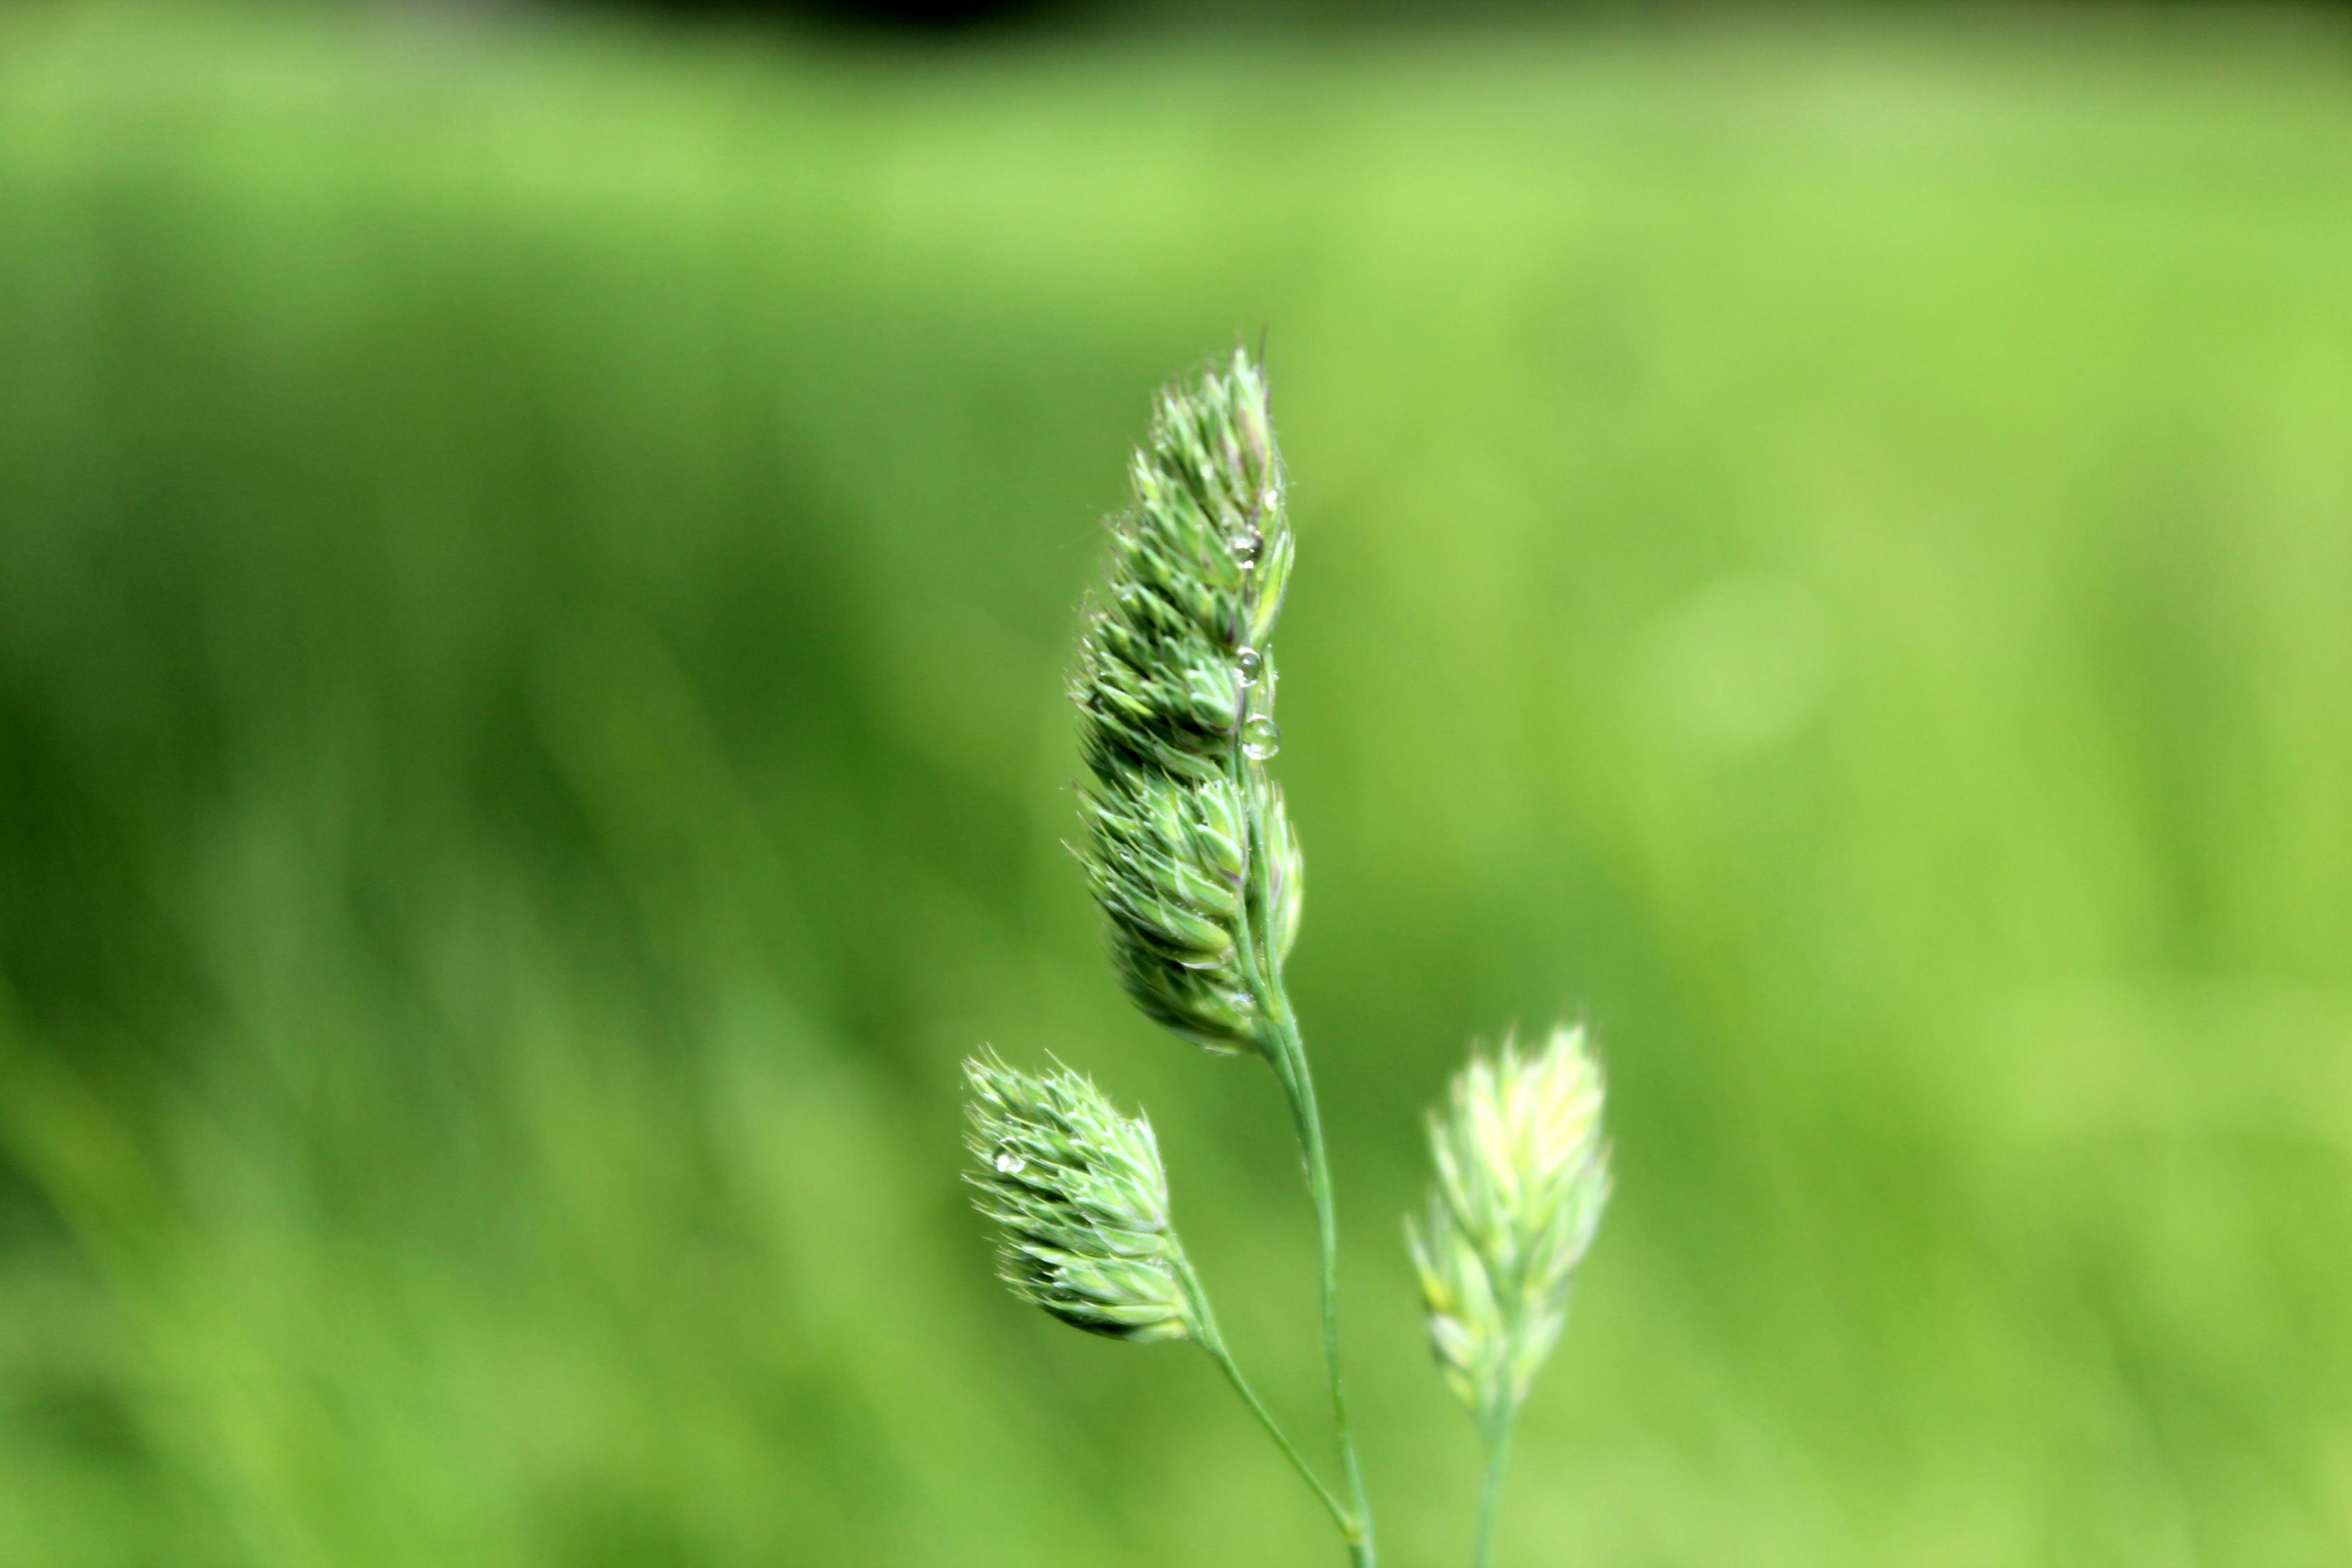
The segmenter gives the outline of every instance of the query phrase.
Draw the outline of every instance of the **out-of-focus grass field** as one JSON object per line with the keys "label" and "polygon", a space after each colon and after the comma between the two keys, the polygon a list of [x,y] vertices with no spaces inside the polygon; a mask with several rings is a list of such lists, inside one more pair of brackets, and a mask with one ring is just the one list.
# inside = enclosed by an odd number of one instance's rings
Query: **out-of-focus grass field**
{"label": "out-of-focus grass field", "polygon": [[1265,328],[1302,544],[1284,637],[1285,776],[1310,863],[1307,929],[1292,971],[1336,1139],[1354,1379],[1395,1568],[1464,1555],[1474,1447],[1424,1360],[1396,1221],[1422,1184],[1418,1118],[1472,1036],[1581,1011],[1609,1050],[1622,1189],[1521,1443],[1502,1545],[1514,1566],[2285,1568],[2352,1563],[2352,54],[2342,25],[2199,18],[1851,33],[1809,26],[1256,45],[1142,39],[925,51],[432,14],[369,19],[28,8],[0,20],[0,1552],[5,1568],[1192,1567],[1337,1563],[1326,1524],[1196,1354],[1084,1341],[1003,1296],[956,1184],[959,1055],[1066,1056],[1159,1121],[1182,1220],[1244,1358],[1303,1433],[1318,1415],[1307,1208],[1271,1079],[1159,1037],[1123,1006],[1064,851],[1075,755],[1060,696],[1070,617],[1154,383]]}

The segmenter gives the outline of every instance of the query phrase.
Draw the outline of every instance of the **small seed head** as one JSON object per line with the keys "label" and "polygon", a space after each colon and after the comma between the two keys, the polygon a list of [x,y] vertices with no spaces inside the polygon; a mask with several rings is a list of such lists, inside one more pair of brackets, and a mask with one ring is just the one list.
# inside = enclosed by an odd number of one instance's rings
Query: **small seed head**
{"label": "small seed head", "polygon": [[1024,1074],[987,1053],[967,1061],[968,1142],[975,1164],[966,1178],[976,1190],[975,1205],[997,1228],[1001,1275],[1016,1295],[1075,1327],[1112,1338],[1142,1342],[1195,1337],[1198,1322],[1180,1279],[1181,1247],[1170,1224],[1165,1174],[1149,1121],[1121,1116],[1087,1079],[1064,1068],[1044,1075]]}
{"label": "small seed head", "polygon": [[1609,1151],[1602,1133],[1604,1078],[1580,1027],[1561,1027],[1532,1056],[1507,1040],[1493,1058],[1476,1058],[1454,1079],[1446,1102],[1429,1118],[1435,1177],[1424,1222],[1408,1225],[1409,1240],[1422,1287],[1433,1348],[1448,1384],[1482,1424],[1517,1408],[1562,1330],[1574,1279],[1610,1196]]}

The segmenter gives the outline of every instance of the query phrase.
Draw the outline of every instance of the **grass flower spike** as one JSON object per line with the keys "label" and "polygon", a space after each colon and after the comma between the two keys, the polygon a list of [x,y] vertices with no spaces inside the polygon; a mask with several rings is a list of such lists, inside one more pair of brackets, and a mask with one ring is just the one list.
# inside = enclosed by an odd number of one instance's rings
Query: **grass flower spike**
{"label": "grass flower spike", "polygon": [[1293,556],[1281,462],[1268,420],[1265,383],[1257,366],[1239,352],[1229,363],[1161,395],[1145,441],[1131,459],[1132,507],[1112,521],[1106,582],[1085,613],[1073,696],[1081,712],[1081,747],[1088,776],[1080,795],[1087,837],[1079,851],[1093,892],[1108,918],[1116,966],[1125,988],[1149,1016],[1191,1039],[1219,1050],[1265,1049],[1265,1003],[1251,971],[1279,960],[1297,932],[1299,862],[1278,791],[1258,767],[1279,744],[1272,713],[1275,678],[1269,645]]}
{"label": "grass flower spike", "polygon": [[1344,1531],[1352,1517],[1308,1466],[1245,1379],[1220,1333],[1206,1294],[1170,1222],[1166,1179],[1157,1143],[1147,1119],[1123,1117],[1087,1078],[1064,1068],[1042,1076],[1021,1072],[989,1054],[966,1060],[968,1143],[974,1163],[966,1179],[978,1190],[977,1207],[997,1226],[1002,1277],[1017,1295],[1073,1327],[1126,1342],[1192,1341],[1200,1344]]}
{"label": "grass flower spike", "polygon": [[968,1178],[978,1190],[977,1205],[999,1228],[1001,1275],[1016,1293],[1066,1323],[1108,1337],[1140,1342],[1199,1337],[1199,1318],[1183,1284],[1181,1249],[1170,1225],[1167,1185],[1159,1151],[1148,1120],[1122,1117],[1087,1079],[1065,1068],[1041,1076],[1020,1072],[985,1055],[967,1061],[969,1145],[976,1163]]}
{"label": "grass flower spike", "polygon": [[1507,1040],[1496,1058],[1474,1060],[1454,1079],[1445,1107],[1431,1116],[1430,1138],[1437,1175],[1425,1224],[1409,1228],[1434,1351],[1450,1387],[1482,1423],[1520,1404],[1564,1325],[1572,1279],[1594,1234],[1612,1187],[1601,1122],[1603,1077],[1579,1028],[1562,1027],[1532,1057]]}
{"label": "grass flower spike", "polygon": [[1485,1562],[1510,1425],[1564,1326],[1571,1288],[1612,1191],[1603,1125],[1604,1078],[1580,1026],[1556,1028],[1542,1050],[1530,1057],[1507,1039],[1494,1059],[1475,1058],[1454,1079],[1445,1105],[1430,1117],[1430,1141],[1437,1175],[1423,1225],[1407,1226],[1436,1358],[1450,1387],[1475,1416],[1489,1451],[1486,1498],[1482,1509],[1477,1562]]}

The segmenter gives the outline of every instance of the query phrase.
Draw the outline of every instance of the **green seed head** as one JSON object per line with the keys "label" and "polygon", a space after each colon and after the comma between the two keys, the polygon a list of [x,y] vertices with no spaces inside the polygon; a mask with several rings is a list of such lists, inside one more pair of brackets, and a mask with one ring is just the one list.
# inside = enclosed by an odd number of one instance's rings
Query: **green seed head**
{"label": "green seed head", "polygon": [[1517,1408],[1562,1330],[1575,1273],[1587,1250],[1611,1192],[1609,1152],[1602,1134],[1603,1076],[1580,1027],[1557,1027],[1541,1051],[1528,1056],[1507,1038],[1495,1058],[1475,1058],[1453,1081],[1447,1101],[1429,1118],[1436,1176],[1423,1224],[1408,1223],[1409,1239],[1423,1290],[1433,1347],[1447,1383],[1482,1424]]}
{"label": "green seed head", "polygon": [[1181,1283],[1181,1249],[1170,1225],[1166,1178],[1149,1121],[1121,1117],[1088,1079],[1066,1068],[1041,1076],[1017,1071],[990,1054],[967,1060],[969,1144],[976,1164],[967,1178],[977,1190],[976,1205],[998,1228],[1001,1275],[1016,1294],[1077,1329],[1132,1342],[1181,1339],[1197,1334],[1195,1312]]}
{"label": "green seed head", "polygon": [[1268,418],[1264,374],[1244,352],[1161,394],[1149,434],[1131,461],[1132,507],[1112,521],[1105,584],[1085,610],[1073,696],[1080,710],[1085,840],[1077,851],[1109,925],[1115,965],[1124,986],[1148,1016],[1215,1050],[1256,1048],[1264,1032],[1248,966],[1278,963],[1297,934],[1301,882],[1297,846],[1265,765],[1279,743],[1272,715],[1275,675],[1269,646],[1293,555],[1282,464]]}

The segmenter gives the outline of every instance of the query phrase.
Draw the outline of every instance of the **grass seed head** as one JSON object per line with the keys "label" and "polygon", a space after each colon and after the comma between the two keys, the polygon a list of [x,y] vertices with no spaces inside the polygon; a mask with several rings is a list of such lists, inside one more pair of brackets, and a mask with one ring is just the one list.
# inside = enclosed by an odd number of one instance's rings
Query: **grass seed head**
{"label": "grass seed head", "polygon": [[[1269,646],[1293,557],[1283,467],[1268,417],[1264,374],[1244,351],[1161,393],[1147,437],[1131,459],[1132,506],[1112,521],[1105,583],[1084,610],[1074,696],[1081,716],[1083,843],[1077,847],[1091,889],[1108,920],[1114,962],[1123,985],[1148,1016],[1213,1050],[1255,1048],[1264,1036],[1257,1000],[1247,976],[1248,943],[1277,963],[1297,933],[1301,880],[1296,841],[1263,766],[1279,743],[1272,715],[1275,678]],[[1255,856],[1266,858],[1265,876],[1253,875]]]}
{"label": "grass seed head", "polygon": [[1181,1285],[1180,1245],[1170,1225],[1166,1178],[1149,1121],[1122,1117],[1087,1079],[1065,1068],[1041,1076],[1022,1072],[987,1054],[967,1060],[968,1144],[975,1163],[968,1175],[979,1210],[997,1226],[1001,1275],[1016,1294],[1074,1327],[1114,1338],[1141,1342],[1196,1337],[1195,1310]]}
{"label": "grass seed head", "polygon": [[1517,1409],[1563,1327],[1573,1280],[1610,1196],[1609,1151],[1603,1136],[1604,1076],[1580,1027],[1556,1027],[1542,1050],[1526,1055],[1508,1038],[1495,1058],[1475,1058],[1453,1081],[1447,1100],[1429,1119],[1435,1176],[1424,1222],[1407,1225],[1433,1351],[1449,1384],[1482,1424]]}

